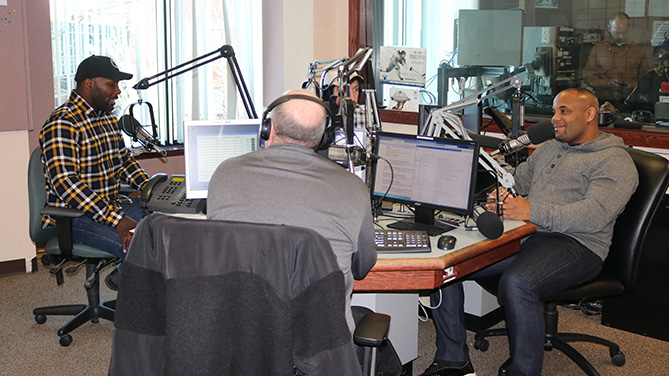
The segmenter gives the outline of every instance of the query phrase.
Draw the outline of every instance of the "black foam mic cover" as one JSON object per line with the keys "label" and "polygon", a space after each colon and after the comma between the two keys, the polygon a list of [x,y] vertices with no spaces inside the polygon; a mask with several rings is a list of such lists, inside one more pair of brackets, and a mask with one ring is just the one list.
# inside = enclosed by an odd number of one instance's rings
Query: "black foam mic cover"
{"label": "black foam mic cover", "polygon": [[529,127],[527,131],[527,134],[532,144],[539,144],[544,142],[554,137],[555,133],[554,127],[551,120],[543,120]]}
{"label": "black foam mic cover", "polygon": [[504,231],[504,227],[502,222],[500,218],[494,213],[488,211],[481,206],[474,206],[473,217],[477,224],[480,233],[489,239],[497,239],[502,235]]}
{"label": "black foam mic cover", "polygon": [[141,125],[138,120],[137,120],[131,115],[127,114],[123,115],[119,121],[122,130],[128,135],[132,137],[136,137],[135,130],[141,127]]}

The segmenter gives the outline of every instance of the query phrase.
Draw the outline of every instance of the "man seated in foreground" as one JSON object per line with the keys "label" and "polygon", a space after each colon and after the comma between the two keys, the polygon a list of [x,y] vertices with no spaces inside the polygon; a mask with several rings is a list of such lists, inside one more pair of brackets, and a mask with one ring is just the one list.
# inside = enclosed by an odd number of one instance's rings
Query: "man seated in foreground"
{"label": "man seated in foreground", "polygon": [[207,211],[208,219],[241,221],[257,223],[284,224],[312,229],[330,241],[346,283],[346,316],[349,327],[353,333],[354,323],[350,308],[350,296],[353,290],[353,280],[363,278],[374,265],[377,257],[374,239],[374,231],[368,190],[360,178],[327,159],[318,155],[315,150],[324,134],[326,122],[325,104],[312,94],[303,90],[294,90],[276,100],[268,107],[271,126],[266,148],[227,160],[218,167],[212,177],[209,185]]}

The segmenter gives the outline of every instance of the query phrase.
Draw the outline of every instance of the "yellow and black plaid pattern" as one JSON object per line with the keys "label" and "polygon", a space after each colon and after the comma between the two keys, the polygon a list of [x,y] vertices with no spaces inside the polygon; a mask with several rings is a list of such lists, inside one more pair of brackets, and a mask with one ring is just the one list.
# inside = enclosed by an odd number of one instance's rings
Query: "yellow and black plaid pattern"
{"label": "yellow and black plaid pattern", "polygon": [[[107,111],[97,113],[88,103],[73,90],[69,100],[55,110],[44,125],[40,134],[41,158],[45,171],[47,195],[47,204],[51,206],[78,208],[95,221],[115,227],[124,215],[119,204],[128,198],[119,194],[120,184],[127,183],[139,190],[149,177],[126,149],[116,118]],[[52,218],[45,216],[43,220],[45,226],[55,224]]]}

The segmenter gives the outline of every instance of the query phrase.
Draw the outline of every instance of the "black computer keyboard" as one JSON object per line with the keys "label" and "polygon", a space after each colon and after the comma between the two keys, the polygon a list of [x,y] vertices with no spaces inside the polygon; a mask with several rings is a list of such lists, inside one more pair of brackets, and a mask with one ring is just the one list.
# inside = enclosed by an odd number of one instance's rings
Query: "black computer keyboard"
{"label": "black computer keyboard", "polygon": [[430,252],[431,250],[429,237],[426,231],[410,230],[375,229],[375,238],[376,248],[378,253],[413,253]]}

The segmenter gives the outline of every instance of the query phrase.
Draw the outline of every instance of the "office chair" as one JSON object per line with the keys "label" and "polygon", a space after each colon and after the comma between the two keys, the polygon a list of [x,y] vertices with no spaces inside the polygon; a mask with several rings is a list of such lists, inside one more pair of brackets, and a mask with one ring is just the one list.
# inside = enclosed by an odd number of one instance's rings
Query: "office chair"
{"label": "office chair", "polygon": [[[149,374],[310,375],[361,375],[361,369],[345,317],[345,287],[343,275],[328,241],[312,230],[290,226],[179,218],[154,213],[138,225],[125,261],[117,301],[110,375]],[[389,317],[380,313],[362,320],[371,320],[376,324],[361,341],[373,346],[381,343],[388,330]]]}
{"label": "office chair", "polygon": [[[561,351],[571,359],[588,375],[599,375],[595,368],[577,351],[566,342],[583,341],[598,343],[608,347],[612,362],[615,366],[622,367],[625,363],[625,356],[617,344],[602,338],[578,333],[557,333],[558,319],[557,302],[571,300],[582,300],[607,296],[619,295],[634,288],[640,258],[645,237],[654,214],[669,184],[669,162],[662,157],[640,150],[630,149],[629,152],[639,173],[639,185],[624,210],[616,220],[609,254],[604,263],[602,272],[595,279],[583,284],[566,289],[544,300],[544,314],[546,331],[544,348],[548,351],[555,348]],[[488,330],[476,333],[474,347],[479,350],[486,351],[490,345],[485,337],[508,335],[506,328]],[[510,358],[500,369],[499,375],[506,375],[505,369],[510,363]]]}
{"label": "office chair", "polygon": [[[31,240],[37,244],[45,244],[46,253],[42,258],[42,263],[46,265],[55,264],[49,271],[56,276],[57,285],[63,284],[63,267],[66,262],[78,262],[77,266],[65,269],[67,274],[76,271],[81,264],[86,264],[86,280],[85,284],[88,300],[88,304],[77,304],[43,307],[34,309],[35,321],[39,324],[45,323],[48,315],[63,315],[76,316],[58,330],[59,342],[62,346],[70,346],[73,337],[68,333],[90,321],[96,323],[102,318],[110,321],[114,320],[114,301],[100,303],[99,280],[99,271],[108,265],[118,261],[114,256],[98,249],[81,244],[73,242],[71,223],[72,219],[84,215],[78,209],[50,207],[46,206],[46,195],[44,171],[40,159],[40,149],[36,148],[31,154],[28,173],[29,205],[29,229]],[[47,214],[55,218],[57,225],[46,229],[42,228],[42,214]]]}

